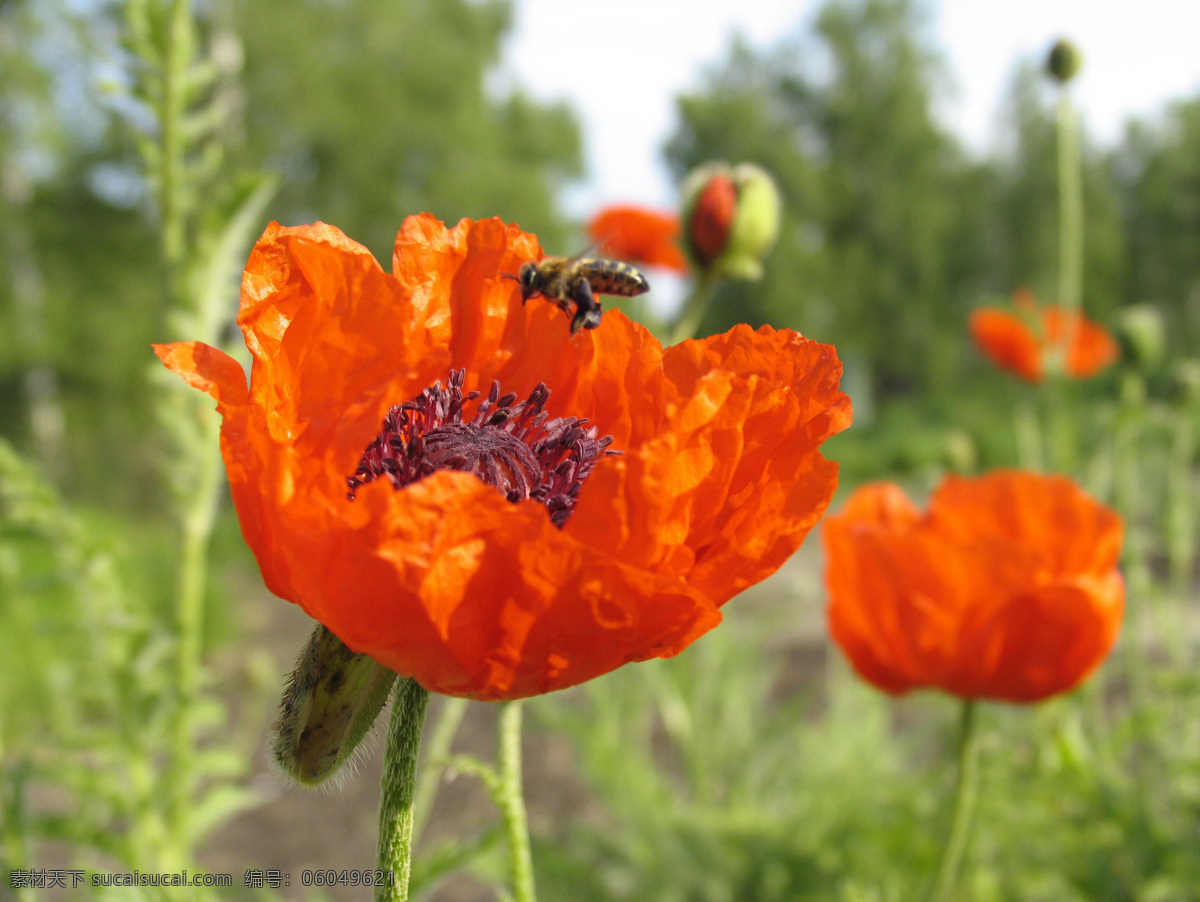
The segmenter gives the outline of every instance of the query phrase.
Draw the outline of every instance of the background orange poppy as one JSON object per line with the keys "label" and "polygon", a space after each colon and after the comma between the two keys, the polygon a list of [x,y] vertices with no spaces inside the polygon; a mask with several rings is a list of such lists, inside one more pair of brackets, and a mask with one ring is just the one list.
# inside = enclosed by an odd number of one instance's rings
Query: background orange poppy
{"label": "background orange poppy", "polygon": [[670,212],[659,212],[636,206],[607,206],[591,219],[587,227],[589,237],[598,244],[601,253],[625,261],[660,267],[680,273],[687,273],[687,263],[677,242],[680,232],[680,224],[677,216]]}
{"label": "background orange poppy", "polygon": [[1066,351],[1064,364],[1066,374],[1074,378],[1087,378],[1095,375],[1115,361],[1120,353],[1117,343],[1106,329],[1078,313],[1069,315],[1054,304],[1038,308],[1028,292],[1019,292],[1014,297],[1014,312],[993,308],[981,308],[970,314],[969,327],[975,343],[997,366],[1031,382],[1039,382],[1044,378],[1049,354],[1070,334],[1070,344]]}
{"label": "background orange poppy", "polygon": [[874,483],[856,490],[840,513],[825,519],[822,532],[827,555],[828,618],[831,633],[860,676],[886,692],[898,694],[920,687],[938,688],[965,698],[1035,701],[1075,687],[1103,661],[1118,636],[1124,605],[1124,584],[1117,567],[1123,532],[1121,519],[1065,478],[1004,469],[976,479],[949,476],[931,497],[928,513],[921,513],[894,483]]}

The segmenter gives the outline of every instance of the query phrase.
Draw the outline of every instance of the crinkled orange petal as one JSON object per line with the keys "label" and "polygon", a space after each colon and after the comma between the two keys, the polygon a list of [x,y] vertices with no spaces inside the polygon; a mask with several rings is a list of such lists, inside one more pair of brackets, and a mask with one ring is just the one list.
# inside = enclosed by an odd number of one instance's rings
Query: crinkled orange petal
{"label": "crinkled orange petal", "polygon": [[666,268],[681,273],[687,273],[687,263],[677,242],[681,230],[678,217],[672,213],[654,211],[635,206],[613,206],[602,209],[587,225],[588,236],[599,246],[602,253],[621,260]]}
{"label": "crinkled orange petal", "polygon": [[638,445],[590,478],[567,530],[589,544],[627,560],[674,574],[722,604],[742,589],[775,571],[798,546],[824,511],[836,487],[837,467],[816,451],[822,441],[850,425],[850,399],[837,389],[842,368],[832,347],[814,342],[789,331],[739,326],[724,335],[668,348],[662,361],[672,417],[652,441]]}
{"label": "crinkled orange petal", "polygon": [[[615,311],[605,314],[601,328],[572,337],[562,311],[541,300],[522,304],[519,286],[503,275],[542,255],[535,238],[499,221],[464,221],[452,230],[426,215],[408,218],[398,236],[390,275],[363,248],[330,226],[269,227],[252,253],[244,277],[240,323],[253,357],[249,391],[240,366],[220,352],[195,343],[158,347],[163,362],[216,399],[223,418],[222,449],[241,525],[271,591],[300,605],[349,644],[434,691],[487,699],[515,698],[574,685],[632,661],[676,653],[720,620],[719,605],[741,587],[773,570],[825,507],[834,490],[836,469],[816,451],[820,441],[849,424],[849,401],[836,390],[840,367],[832,350],[786,332],[749,331],[716,338],[669,359],[653,336]],[[542,380],[551,387],[550,416],[586,416],[625,453],[599,460],[565,529],[554,527],[545,508],[532,500],[514,504],[472,475],[440,471],[397,492],[384,482],[362,487],[350,503],[346,482],[391,405],[406,401],[459,367],[467,371],[465,390],[488,391],[494,379],[523,398]]]}
{"label": "crinkled orange petal", "polygon": [[1123,526],[1117,514],[1090,499],[1069,479],[1005,470],[978,479],[948,478],[932,497],[928,514],[920,516],[895,485],[864,486],[850,498],[842,512],[824,520],[830,632],[860,675],[886,692],[901,693],[917,687],[935,687],[963,697],[1032,702],[1075,687],[1103,661],[1116,640],[1123,612],[1124,587],[1117,567]]}

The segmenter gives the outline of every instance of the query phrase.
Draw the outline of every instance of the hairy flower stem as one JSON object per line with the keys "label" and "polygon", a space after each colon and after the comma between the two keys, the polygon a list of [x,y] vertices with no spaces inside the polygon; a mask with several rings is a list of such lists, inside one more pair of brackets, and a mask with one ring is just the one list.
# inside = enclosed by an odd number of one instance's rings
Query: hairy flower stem
{"label": "hairy flower stem", "polygon": [[536,897],[526,810],[523,795],[521,756],[521,735],[522,701],[504,702],[500,712],[497,759],[499,786],[496,801],[500,808],[509,852],[513,902],[535,902]]}
{"label": "hairy flower stem", "polygon": [[675,344],[687,339],[694,338],[704,316],[711,302],[717,280],[707,272],[700,272],[696,278],[691,291],[684,303],[678,319],[671,330],[670,343]]}
{"label": "hairy flower stem", "polygon": [[205,411],[206,421],[201,445],[197,447],[193,464],[197,480],[181,514],[181,543],[176,605],[177,650],[176,673],[177,708],[174,715],[172,759],[172,777],[168,782],[172,793],[168,815],[176,845],[175,851],[182,864],[191,853],[190,844],[185,838],[192,806],[190,773],[194,770],[195,746],[193,710],[199,691],[208,552],[217,506],[218,489],[221,483],[222,461],[219,451],[219,429],[215,411]]}
{"label": "hairy flower stem", "polygon": [[384,755],[380,805],[377,868],[388,878],[375,889],[375,902],[403,902],[407,900],[414,843],[414,797],[416,768],[430,693],[410,678],[402,677],[397,682],[392,698],[392,709]]}
{"label": "hairy flower stem", "polygon": [[961,713],[958,755],[958,769],[953,808],[951,831],[944,848],[933,891],[928,897],[931,902],[949,902],[953,897],[953,892],[966,847],[978,789],[978,744],[975,720],[976,700],[964,699]]}

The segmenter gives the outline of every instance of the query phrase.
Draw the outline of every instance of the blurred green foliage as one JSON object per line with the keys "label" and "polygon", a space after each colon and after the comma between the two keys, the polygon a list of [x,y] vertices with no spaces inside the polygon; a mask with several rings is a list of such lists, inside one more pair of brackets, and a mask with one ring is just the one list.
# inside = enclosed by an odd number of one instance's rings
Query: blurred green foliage
{"label": "blurred green foliage", "polygon": [[[939,122],[934,109],[946,92],[943,64],[930,45],[922,6],[907,0],[826,3],[810,30],[760,52],[735,39],[724,62],[711,70],[702,89],[679,98],[680,122],[666,150],[677,175],[710,159],[758,162],[772,172],[785,196],[786,224],[763,283],[726,285],[701,332],[721,331],[738,320],[792,327],[837,347],[869,369],[869,387],[887,396],[948,393],[980,367],[963,337],[968,312],[980,303],[1001,300],[1021,285],[1052,301],[1057,283],[1057,231],[1053,90],[1034,62],[1026,62],[1015,74],[1004,114],[1007,130],[990,156],[968,153]],[[1150,299],[1162,305],[1174,328],[1193,322],[1194,257],[1182,248],[1198,233],[1191,188],[1200,132],[1186,129],[1187,105],[1181,105],[1159,126],[1134,126],[1126,143],[1108,152],[1085,147],[1085,308],[1103,322],[1122,303]],[[1182,349],[1187,331],[1176,335]]]}
{"label": "blurred green foliage", "polygon": [[[949,822],[957,700],[931,692],[893,700],[857,680],[833,649],[799,632],[819,614],[816,593],[777,580],[772,595],[762,586],[727,605],[723,625],[678,658],[629,667],[538,706],[544,729],[569,736],[595,801],[534,848],[542,891],[550,898],[628,902],[723,902],[727,900],[883,902],[926,898]],[[1141,649],[1127,649],[1081,692],[1034,706],[987,704],[981,709],[982,749],[980,798],[960,898],[981,902],[1193,902],[1200,897],[1200,725],[1194,715],[1198,679],[1177,669],[1150,667]],[[1144,695],[1131,699],[1130,687],[1148,672],[1155,674]],[[1132,614],[1133,629],[1144,622],[1144,611]]]}
{"label": "blurred green foliage", "polygon": [[427,210],[447,222],[498,215],[539,235],[544,245],[559,246],[566,236],[554,203],[559,189],[582,174],[581,136],[573,113],[566,105],[541,105],[518,90],[497,92],[487,79],[499,60],[502,39],[512,23],[509,2],[445,0],[302,2],[278,0],[248,0],[235,5],[232,24],[244,46],[245,151],[250,160],[281,170],[286,185],[270,215],[288,223],[325,219],[368,246],[383,261],[390,262],[392,240],[404,215]]}
{"label": "blurred green foliage", "polygon": [[[37,454],[70,493],[110,506],[151,508],[162,489],[157,470],[165,451],[153,428],[149,344],[178,336],[166,320],[167,278],[157,252],[159,236],[149,205],[150,189],[133,153],[147,113],[125,95],[137,66],[119,44],[121,7],[112,4],[74,5],[58,0],[13,0],[0,8],[0,34],[5,35],[5,64],[0,70],[0,184],[0,211],[6,222],[0,256],[0,331],[18,340],[0,343],[0,433]],[[574,114],[563,105],[542,105],[516,89],[504,92],[488,81],[512,17],[507,3],[416,0],[409,2],[253,0],[210,5],[202,29],[220,78],[210,107],[221,119],[221,178],[206,190],[236,195],[229,172],[266,168],[284,179],[264,218],[294,224],[320,219],[332,222],[390,266],[392,241],[405,215],[428,209],[448,222],[499,215],[537,232],[547,245],[563,246],[569,232],[555,205],[559,188],[581,174],[582,149]],[[65,33],[85,35],[71,63],[37,53],[43,41]],[[230,319],[236,309],[236,282],[225,301]]]}

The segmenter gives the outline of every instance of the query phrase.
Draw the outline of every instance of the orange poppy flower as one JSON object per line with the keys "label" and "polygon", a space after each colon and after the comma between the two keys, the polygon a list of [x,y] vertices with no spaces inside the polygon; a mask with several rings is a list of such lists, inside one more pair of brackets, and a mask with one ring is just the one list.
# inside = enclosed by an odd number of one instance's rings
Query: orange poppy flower
{"label": "orange poppy flower", "polygon": [[1044,376],[1049,356],[1064,340],[1069,330],[1071,337],[1065,360],[1065,372],[1075,378],[1086,378],[1095,375],[1118,358],[1118,344],[1102,326],[1077,313],[1069,315],[1057,306],[1049,305],[1039,309],[1029,291],[1021,290],[1014,294],[1014,312],[990,308],[978,309],[971,314],[969,325],[976,344],[998,366],[1032,382],[1040,382]]}
{"label": "orange poppy flower", "polygon": [[857,489],[840,513],[825,519],[822,533],[827,556],[828,617],[832,636],[862,678],[888,693],[901,694],[918,687],[935,687],[961,697],[1030,702],[1074,688],[1102,662],[1116,641],[1123,611],[1124,585],[1117,566],[1124,525],[1116,513],[1091,499],[1070,480],[1013,470],[971,479],[949,476],[933,495],[927,513],[921,514],[894,483],[876,483]]}
{"label": "orange poppy flower", "polygon": [[634,206],[613,206],[602,209],[589,223],[587,229],[588,235],[607,255],[626,261],[669,269],[681,273],[687,273],[687,264],[677,242],[680,232],[679,219],[672,213],[658,212]]}
{"label": "orange poppy flower", "polygon": [[254,360],[248,389],[241,365],[217,349],[189,341],[155,348],[167,366],[215,398],[223,418],[221,446],[242,531],[272,592],[303,607],[353,649],[437,692],[492,700],[517,698],[575,685],[632,661],[676,654],[719,621],[721,604],[779,568],[822,514],[835,488],[837,467],[818,453],[821,442],[850,424],[850,400],[838,390],[841,368],[834,349],[788,331],[738,326],[726,334],[665,349],[645,329],[613,310],[598,329],[571,337],[561,312],[549,303],[521,303],[519,286],[502,275],[541,255],[536,238],[498,220],[467,221],[450,230],[427,214],[407,219],[396,240],[391,275],[365,249],[331,226],[269,227],[251,254],[244,278],[239,322]]}

